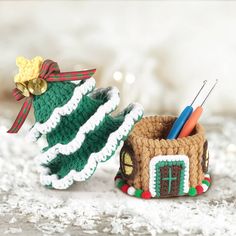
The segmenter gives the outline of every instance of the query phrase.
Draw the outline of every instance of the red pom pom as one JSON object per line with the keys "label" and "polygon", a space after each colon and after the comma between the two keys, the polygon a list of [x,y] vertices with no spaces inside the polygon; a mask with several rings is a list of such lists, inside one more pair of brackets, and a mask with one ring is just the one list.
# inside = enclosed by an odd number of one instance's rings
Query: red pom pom
{"label": "red pom pom", "polygon": [[148,191],[144,191],[141,196],[142,198],[146,199],[150,199],[151,197],[151,193]]}
{"label": "red pom pom", "polygon": [[121,188],[122,192],[127,193],[128,189],[130,186],[128,184],[124,184]]}
{"label": "red pom pom", "polygon": [[196,186],[197,193],[199,194],[199,195],[203,193],[204,190],[202,186],[200,185]]}
{"label": "red pom pom", "polygon": [[211,183],[211,179],[207,177],[205,177],[204,180],[206,180],[210,183]]}

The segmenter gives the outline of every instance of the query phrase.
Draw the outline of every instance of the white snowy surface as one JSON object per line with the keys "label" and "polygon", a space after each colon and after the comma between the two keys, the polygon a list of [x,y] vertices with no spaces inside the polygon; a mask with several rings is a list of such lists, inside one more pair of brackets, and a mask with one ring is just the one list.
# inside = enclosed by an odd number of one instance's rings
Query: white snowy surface
{"label": "white snowy surface", "polygon": [[236,195],[235,181],[236,177],[236,146],[235,142],[236,128],[236,119],[218,117],[209,119],[205,124],[211,153],[210,160],[210,170],[213,180],[213,184],[208,192],[201,196],[192,198],[186,197],[172,199],[150,200],[142,200],[127,196],[115,188],[113,179],[118,169],[118,156],[99,166],[95,175],[88,181],[74,184],[69,190],[60,191],[46,189],[39,184],[39,179],[34,158],[38,154],[43,143],[33,144],[25,139],[29,126],[25,125],[18,135],[12,135],[5,133],[10,126],[10,121],[0,116],[0,235],[62,235],[66,236],[79,235],[154,235],[158,234],[165,235],[236,235],[236,229],[235,225]]}

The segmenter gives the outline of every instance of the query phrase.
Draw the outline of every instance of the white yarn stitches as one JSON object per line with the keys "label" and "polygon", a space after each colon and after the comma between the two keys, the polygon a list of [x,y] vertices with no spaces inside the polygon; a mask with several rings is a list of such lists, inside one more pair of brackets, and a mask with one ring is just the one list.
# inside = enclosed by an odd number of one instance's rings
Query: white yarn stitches
{"label": "white yarn stitches", "polygon": [[[116,149],[122,139],[122,138],[126,137],[131,130],[135,123],[137,121],[141,118],[143,113],[143,109],[141,105],[137,104],[132,104],[127,108],[130,112],[126,114],[124,121],[122,124],[115,132],[111,133],[106,144],[102,149],[102,150],[96,153],[92,153],[89,157],[88,161],[83,170],[79,172],[75,171],[76,170],[71,170],[68,175],[61,179],[58,179],[58,176],[56,174],[50,175],[50,170],[40,165],[40,171],[41,173],[40,178],[40,182],[44,185],[52,185],[53,188],[60,189],[65,189],[69,187],[74,181],[83,181],[89,178],[94,172],[98,163],[107,160]],[[76,139],[79,137],[75,138]],[[75,141],[77,140],[72,140]]]}
{"label": "white yarn stitches", "polygon": [[59,153],[64,155],[68,155],[73,153],[77,151],[82,145],[85,139],[86,134],[95,129],[95,127],[99,125],[102,120],[104,119],[105,115],[110,113],[115,110],[118,105],[120,100],[119,96],[119,92],[117,88],[111,88],[111,87],[107,89],[101,89],[96,90],[95,92],[97,95],[98,91],[107,93],[107,97],[108,101],[106,102],[98,108],[94,115],[93,115],[87,120],[83,126],[81,126],[76,136],[73,140],[66,144],[62,144],[58,143],[36,158],[41,164],[46,164],[55,158]]}
{"label": "white yarn stitches", "polygon": [[37,140],[42,134],[46,134],[50,132],[54,128],[55,128],[60,121],[61,120],[61,116],[65,116],[68,115],[74,111],[77,107],[83,96],[91,92],[92,92],[95,87],[95,80],[94,78],[90,78],[83,83],[79,86],[75,88],[72,98],[67,102],[64,106],[55,108],[50,117],[46,122],[42,123],[37,122],[32,128],[28,134],[29,138],[33,141],[37,141]]}
{"label": "white yarn stitches", "polygon": [[143,109],[141,105],[137,104],[132,104],[124,110],[127,113],[121,126],[114,132],[110,134],[106,144],[102,149],[102,150],[96,153],[92,153],[89,157],[88,161],[83,170],[79,172],[72,170],[63,178],[59,180],[57,174],[50,175],[50,169],[41,165],[46,164],[56,158],[59,153],[65,155],[65,159],[69,155],[79,150],[85,140],[86,134],[95,129],[105,117],[108,114],[115,110],[118,105],[120,100],[119,96],[119,92],[117,88],[98,89],[94,90],[95,84],[95,80],[92,78],[87,80],[79,86],[75,88],[72,98],[63,106],[55,109],[49,119],[44,124],[36,123],[30,131],[29,137],[35,141],[42,135],[51,132],[52,129],[55,128],[60,121],[61,117],[68,115],[76,109],[83,96],[87,95],[95,99],[102,94],[106,97],[107,101],[97,109],[97,110],[80,128],[77,133],[75,138],[66,144],[62,144],[58,143],[37,157],[36,160],[39,165],[40,181],[43,185],[52,185],[52,187],[59,189],[64,189],[68,187],[75,181],[83,181],[89,178],[94,172],[98,163],[107,160],[116,150],[118,145],[122,143],[122,139],[128,135],[136,121],[137,121],[142,117]]}

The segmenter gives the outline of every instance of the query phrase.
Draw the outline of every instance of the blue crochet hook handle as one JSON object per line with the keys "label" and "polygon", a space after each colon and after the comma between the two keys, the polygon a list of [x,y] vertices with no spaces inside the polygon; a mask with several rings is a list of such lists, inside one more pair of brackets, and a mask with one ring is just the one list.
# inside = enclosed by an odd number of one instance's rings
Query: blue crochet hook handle
{"label": "blue crochet hook handle", "polygon": [[193,111],[193,107],[191,106],[186,106],[184,110],[182,112],[178,118],[174,123],[167,137],[167,139],[173,139],[177,138],[182,128],[192,113]]}
{"label": "blue crochet hook handle", "polygon": [[174,123],[167,137],[167,139],[173,139],[177,138],[181,130],[188,119],[192,113],[193,112],[193,108],[192,106],[200,93],[204,87],[207,81],[208,80],[204,80],[202,86],[193,100],[191,104],[191,105],[185,107],[185,108],[182,112],[178,118]]}

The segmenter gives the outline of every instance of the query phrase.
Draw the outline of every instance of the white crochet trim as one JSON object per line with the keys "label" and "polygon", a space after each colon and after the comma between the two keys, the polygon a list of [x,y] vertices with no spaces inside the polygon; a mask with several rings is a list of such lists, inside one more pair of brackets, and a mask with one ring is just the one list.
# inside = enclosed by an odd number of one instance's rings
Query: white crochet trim
{"label": "white crochet trim", "polygon": [[37,157],[36,156],[36,160],[38,160],[40,164],[46,164],[53,160],[58,154],[69,155],[77,151],[82,145],[85,139],[86,135],[87,134],[91,131],[95,129],[95,127],[99,125],[102,120],[104,119],[105,115],[110,113],[114,110],[115,110],[118,105],[120,100],[119,96],[119,92],[117,88],[110,88],[112,87],[105,89],[98,89],[94,91],[95,97],[98,93],[99,90],[101,94],[105,92],[107,97],[107,102],[106,102],[98,108],[96,112],[81,126],[74,139],[68,143],[66,144],[62,144],[58,143]]}
{"label": "white crochet trim", "polygon": [[28,136],[32,141],[37,141],[37,140],[42,134],[46,134],[52,131],[53,127],[54,129],[60,121],[61,120],[61,116],[65,116],[68,115],[74,111],[77,107],[83,96],[91,92],[95,87],[95,80],[94,78],[90,78],[83,83],[80,82],[82,81],[73,84],[77,84],[77,85],[81,83],[81,85],[75,88],[74,91],[73,95],[69,101],[64,105],[62,107],[58,107],[54,109],[50,117],[46,122],[42,123],[37,122],[32,128],[29,133]]}
{"label": "white crochet trim", "polygon": [[[56,174],[50,175],[50,169],[40,165],[40,180],[41,184],[46,185],[52,185],[53,188],[60,189],[65,189],[69,187],[74,181],[83,181],[89,178],[94,172],[98,163],[107,160],[111,155],[111,154],[117,150],[117,146],[122,139],[122,138],[127,136],[133,127],[136,122],[140,119],[143,113],[143,109],[141,105],[137,104],[131,104],[128,108],[130,111],[125,117],[124,121],[120,127],[114,132],[110,134],[106,144],[100,151],[96,153],[92,153],[89,157],[88,161],[84,168],[80,172],[74,171],[76,170],[71,170],[68,175],[61,179],[58,179],[58,176]],[[75,138],[79,144],[82,142],[76,139],[80,137],[79,136]],[[123,142],[120,143],[123,144]],[[68,149],[65,150],[68,151]]]}
{"label": "white crochet trim", "polygon": [[150,162],[149,167],[150,178],[149,183],[149,190],[153,198],[154,197],[157,195],[156,190],[156,165],[158,162],[165,161],[169,162],[176,161],[184,161],[185,165],[184,184],[184,188],[183,192],[186,193],[188,193],[189,189],[189,158],[185,155],[159,155],[154,157],[153,157]]}

